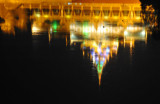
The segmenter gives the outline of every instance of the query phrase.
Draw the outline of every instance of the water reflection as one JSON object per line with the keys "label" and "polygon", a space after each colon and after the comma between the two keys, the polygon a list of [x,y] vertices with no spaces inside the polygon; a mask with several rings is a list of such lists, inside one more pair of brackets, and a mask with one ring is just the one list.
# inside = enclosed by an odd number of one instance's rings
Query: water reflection
{"label": "water reflection", "polygon": [[81,44],[81,49],[83,52],[83,54],[84,58],[88,58],[92,62],[94,66],[97,70],[99,81],[99,85],[101,85],[101,78],[103,70],[103,69],[112,58],[117,56],[119,45],[119,44],[123,44],[124,47],[129,47],[130,49],[130,53],[131,57],[133,53],[132,51],[134,47],[135,43],[135,41],[140,41],[147,42],[147,32],[145,27],[137,26],[128,26],[127,28],[115,26],[109,26],[100,24],[96,30],[96,25],[93,24],[95,23],[82,22],[78,24],[71,24],[70,29],[70,43],[72,46],[76,46],[77,42]]}
{"label": "water reflection", "polygon": [[[58,19],[53,17],[53,18],[49,17],[50,11],[43,9],[43,13],[38,9],[34,9],[32,15],[28,16],[26,10],[24,9],[8,10],[3,6],[5,5],[0,5],[0,17],[1,17],[6,21],[0,25],[2,31],[11,34],[15,34],[15,27],[24,30],[27,28],[27,22],[30,17],[35,17],[31,19],[32,21],[31,25],[32,37],[39,35],[45,35],[48,37],[49,43],[50,45],[53,38],[57,38],[61,37],[65,39],[65,44],[67,48],[68,44],[72,47],[76,47],[76,44],[80,44],[80,47],[83,53],[83,57],[89,59],[97,70],[99,82],[99,85],[101,85],[101,78],[103,71],[104,67],[106,67],[108,62],[114,57],[116,57],[118,53],[119,45],[122,45],[121,44],[125,47],[129,47],[130,49],[130,54],[132,57],[133,51],[133,49],[135,45],[135,41],[142,41],[146,43],[147,43],[147,30],[145,27],[138,25],[131,25],[131,24],[126,26],[120,25],[117,22],[115,25],[114,21],[111,22],[103,20],[97,20],[98,17],[91,20],[80,20],[82,19],[77,20],[67,19],[71,13],[70,9],[69,8],[65,8],[64,12],[65,10],[64,16],[68,16],[67,17]],[[53,9],[52,14],[53,16],[58,15],[60,15],[60,10],[58,9]],[[75,14],[78,15],[82,15],[81,11],[77,9],[75,9]],[[94,11],[94,15],[99,16],[100,12],[101,11]],[[84,12],[85,16],[89,13],[90,13],[90,10],[85,10]],[[119,12],[115,11],[113,11],[114,16],[119,15]],[[62,35],[61,32],[65,32],[65,34],[70,34],[68,35]],[[109,15],[110,14],[106,11],[103,12],[107,15]],[[129,11],[123,11],[127,16],[128,12]],[[139,12],[136,13],[139,14]],[[40,15],[43,14],[43,16]]]}

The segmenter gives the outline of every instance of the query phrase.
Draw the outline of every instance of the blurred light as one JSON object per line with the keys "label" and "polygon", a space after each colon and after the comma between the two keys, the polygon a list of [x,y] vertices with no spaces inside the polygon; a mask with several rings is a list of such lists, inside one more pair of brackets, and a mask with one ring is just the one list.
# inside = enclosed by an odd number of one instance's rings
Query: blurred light
{"label": "blurred light", "polygon": [[66,18],[70,18],[71,16],[70,15],[66,15]]}
{"label": "blurred light", "polygon": [[88,22],[84,22],[83,25],[83,35],[88,36],[89,34],[89,30],[92,30],[90,29],[89,29]]}
{"label": "blurred light", "polygon": [[110,52],[110,48],[108,46],[106,49],[106,53],[109,53]]}
{"label": "blurred light", "polygon": [[36,32],[40,30],[40,29],[34,26],[32,28],[32,32]]}
{"label": "blurred light", "polygon": [[117,46],[118,46],[118,42],[114,41],[113,44]]}
{"label": "blurred light", "polygon": [[71,5],[73,3],[68,2],[68,5]]}
{"label": "blurred light", "polygon": [[136,19],[141,19],[141,17],[136,17]]}
{"label": "blurred light", "polygon": [[98,19],[99,19],[99,16],[96,16],[93,18]]}
{"label": "blurred light", "polygon": [[36,17],[40,17],[41,15],[40,14],[36,14]]}
{"label": "blurred light", "polygon": [[58,25],[57,21],[54,21],[52,24],[52,29],[53,27],[54,31],[56,31],[58,27]]}
{"label": "blurred light", "polygon": [[145,36],[145,31],[144,29],[141,33],[142,36]]}
{"label": "blurred light", "polygon": [[96,42],[93,42],[93,47],[97,47],[97,46]]}
{"label": "blurred light", "polygon": [[119,18],[116,16],[112,18],[117,19]]}
{"label": "blurred light", "polygon": [[103,66],[104,62],[105,61],[100,61],[100,66]]}
{"label": "blurred light", "polygon": [[92,26],[91,31],[94,32],[95,28],[94,30],[94,26]]}
{"label": "blurred light", "polygon": [[101,53],[101,48],[99,46],[97,51],[99,52],[97,53]]}
{"label": "blurred light", "polygon": [[100,58],[96,57],[96,61],[100,60],[98,59]]}
{"label": "blurred light", "polygon": [[124,31],[124,35],[128,35],[128,32],[126,31]]}
{"label": "blurred light", "polygon": [[105,57],[103,57],[103,61],[105,61]]}
{"label": "blurred light", "polygon": [[103,17],[106,19],[108,19],[108,16]]}
{"label": "blurred light", "polygon": [[95,56],[95,52],[92,52],[91,55],[94,56]]}
{"label": "blurred light", "polygon": [[50,32],[52,32],[52,28],[50,28]]}
{"label": "blurred light", "polygon": [[131,26],[130,26],[126,28],[128,29],[126,30],[133,31],[135,28]]}
{"label": "blurred light", "polygon": [[77,38],[76,37],[72,32],[71,37],[73,39]]}
{"label": "blurred light", "polygon": [[48,15],[44,15],[45,18],[48,18],[50,16]]}

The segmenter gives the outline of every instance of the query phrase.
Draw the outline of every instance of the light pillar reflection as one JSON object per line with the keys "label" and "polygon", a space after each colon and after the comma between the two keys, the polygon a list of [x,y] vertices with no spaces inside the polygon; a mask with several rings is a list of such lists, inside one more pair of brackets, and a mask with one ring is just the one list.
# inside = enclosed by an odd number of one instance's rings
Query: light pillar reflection
{"label": "light pillar reflection", "polygon": [[[119,44],[123,44],[124,48],[127,47],[129,47],[130,56],[132,56],[134,47],[135,47],[135,41],[142,41],[146,42],[146,34],[147,36],[146,28],[139,26],[129,26],[125,28],[120,26],[115,27],[104,25],[102,29],[104,29],[106,31],[103,31],[103,32],[107,31],[105,29],[107,29],[111,32],[106,33],[108,32],[102,34],[102,33],[95,29],[94,25],[93,24],[95,23],[90,23],[86,25],[86,27],[79,25],[73,24],[71,24],[75,26],[70,26],[71,31],[70,32],[71,36],[70,43],[72,45],[76,44],[77,42],[82,44],[81,45],[82,53],[84,58],[88,57],[91,61],[93,64],[93,65],[97,70],[99,82],[99,85],[101,85],[102,74],[103,72],[104,67],[106,67],[108,62],[118,54]],[[82,31],[83,31],[84,27],[88,32],[88,37],[86,38]],[[94,31],[88,31],[89,30],[88,28],[94,29]],[[99,28],[103,25],[98,25],[99,27],[97,28]],[[100,22],[99,24],[101,24]],[[89,53],[89,57],[88,55]],[[115,38],[116,37],[118,38]]]}
{"label": "light pillar reflection", "polygon": [[101,78],[103,70],[103,69],[109,61],[109,58],[110,60],[112,54],[117,55],[119,44],[117,40],[99,40],[93,39],[95,40],[90,40],[90,38],[86,39],[81,39],[75,36],[74,35],[74,39],[72,35],[71,40],[71,44],[73,44],[77,42],[81,42],[81,46],[82,52],[84,57],[88,57],[92,61],[93,65],[97,70],[99,82],[99,85],[101,85]]}

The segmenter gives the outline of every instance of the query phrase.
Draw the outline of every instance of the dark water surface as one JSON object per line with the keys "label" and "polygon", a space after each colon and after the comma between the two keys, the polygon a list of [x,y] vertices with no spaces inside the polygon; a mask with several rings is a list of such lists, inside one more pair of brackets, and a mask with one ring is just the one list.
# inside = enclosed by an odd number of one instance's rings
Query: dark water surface
{"label": "dark water surface", "polygon": [[[36,23],[32,23],[31,30],[22,30],[15,28],[14,32],[6,33],[4,28],[0,32],[0,46],[1,68],[0,72],[2,77],[1,82],[1,96],[2,94],[1,101],[4,101],[4,104],[8,103],[13,104],[46,104],[71,103],[75,104],[80,103],[89,103],[87,104],[98,103],[112,104],[125,103],[129,104],[132,103],[154,103],[158,101],[160,72],[159,70],[160,50],[160,41],[153,38],[150,34],[144,33],[148,31],[141,27],[137,27],[133,33],[127,33],[132,28],[127,28],[127,31],[122,29],[120,33],[122,27],[112,27],[114,31],[110,31],[111,27],[103,26],[102,32],[97,32],[100,30],[93,28],[92,30],[92,25],[87,22],[82,23],[78,21],[77,23],[70,25],[70,30],[60,30],[58,25],[60,21],[52,21],[53,25],[48,28],[48,23],[41,25],[41,28],[36,27]],[[68,26],[63,29],[69,28]]]}

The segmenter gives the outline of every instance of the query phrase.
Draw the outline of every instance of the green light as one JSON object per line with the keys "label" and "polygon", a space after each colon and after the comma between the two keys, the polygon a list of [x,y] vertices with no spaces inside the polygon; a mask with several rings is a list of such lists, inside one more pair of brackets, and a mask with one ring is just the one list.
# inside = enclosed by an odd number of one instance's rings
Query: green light
{"label": "green light", "polygon": [[84,22],[83,23],[83,35],[87,38],[89,34],[89,29],[88,22],[86,21]]}
{"label": "green light", "polygon": [[97,68],[98,73],[102,73],[102,68],[98,63]]}
{"label": "green light", "polygon": [[55,33],[56,32],[57,32],[58,27],[59,23],[57,21],[53,21],[52,26],[52,27]]}

